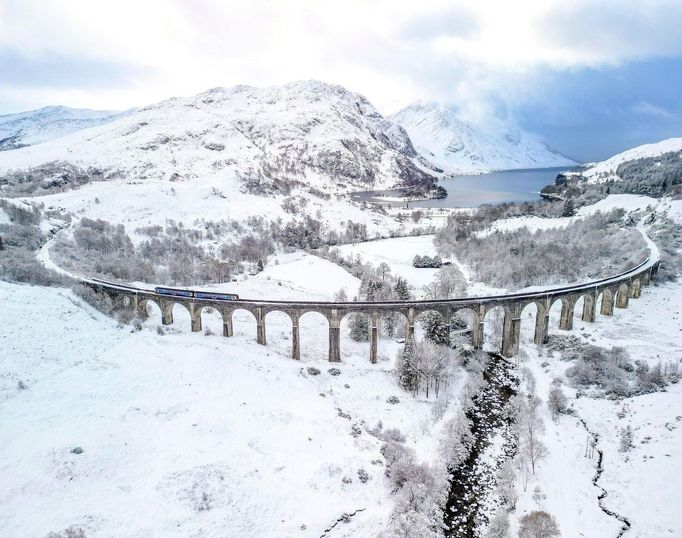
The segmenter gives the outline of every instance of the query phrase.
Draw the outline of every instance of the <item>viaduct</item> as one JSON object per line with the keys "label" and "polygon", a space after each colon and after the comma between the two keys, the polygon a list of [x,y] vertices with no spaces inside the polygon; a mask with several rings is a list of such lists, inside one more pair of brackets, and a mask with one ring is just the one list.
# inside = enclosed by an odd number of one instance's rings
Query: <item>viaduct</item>
{"label": "viaduct", "polygon": [[292,359],[300,359],[299,318],[307,312],[320,312],[329,322],[329,362],[341,362],[340,340],[341,321],[347,314],[360,313],[367,315],[370,321],[370,362],[376,363],[379,325],[382,314],[401,313],[406,323],[406,338],[413,338],[416,318],[421,314],[431,311],[439,312],[448,327],[454,315],[461,311],[468,312],[471,323],[472,344],[477,349],[482,349],[484,341],[484,320],[489,311],[497,307],[502,307],[504,314],[501,355],[511,357],[518,354],[522,312],[530,303],[537,306],[535,325],[534,342],[540,346],[547,341],[550,309],[556,301],[561,301],[560,329],[568,330],[572,328],[576,302],[583,297],[582,321],[595,322],[598,304],[601,315],[612,316],[615,308],[628,308],[629,300],[639,298],[642,286],[647,286],[659,268],[660,261],[647,258],[644,262],[629,270],[612,277],[591,282],[533,292],[439,300],[422,300],[387,302],[320,302],[249,300],[223,301],[179,297],[159,294],[152,290],[84,279],[83,283],[111,299],[115,307],[133,309],[143,317],[147,316],[147,303],[154,302],[161,311],[163,325],[173,324],[172,308],[178,303],[185,307],[190,315],[192,332],[202,331],[201,314],[205,308],[213,308],[221,314],[223,322],[223,335],[229,337],[233,335],[232,313],[240,309],[250,312],[257,321],[256,341],[266,346],[266,319],[269,312],[277,311],[286,313],[292,320]]}

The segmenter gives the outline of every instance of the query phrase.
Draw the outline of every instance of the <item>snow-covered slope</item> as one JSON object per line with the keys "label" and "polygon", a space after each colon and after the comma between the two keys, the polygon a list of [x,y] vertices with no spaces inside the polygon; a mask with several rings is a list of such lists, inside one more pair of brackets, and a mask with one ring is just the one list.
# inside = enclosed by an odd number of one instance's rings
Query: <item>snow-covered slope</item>
{"label": "snow-covered slope", "polygon": [[424,170],[409,138],[403,129],[382,117],[366,99],[341,87],[316,81],[303,81],[276,87],[258,88],[243,86],[213,89],[195,96],[170,99],[141,109],[105,125],[79,132],[39,145],[0,154],[0,170],[23,169],[51,161],[62,160],[115,172],[129,180],[162,179],[177,181],[211,177],[236,178],[251,192],[283,191],[297,182],[320,189],[347,190],[351,187],[385,187],[399,185],[431,185],[434,176]]}
{"label": "snow-covered slope", "polygon": [[39,144],[45,141],[61,137],[79,130],[107,123],[125,114],[125,112],[103,111],[84,109],[75,109],[62,106],[48,106],[41,109],[0,116],[0,151],[14,149],[30,145]]}
{"label": "snow-covered slope", "polygon": [[[381,339],[378,364],[368,362],[368,343],[352,341],[344,325],[341,342],[343,363],[327,363],[328,322],[318,313],[300,317],[302,361],[291,360],[291,321],[282,311],[268,314],[268,347],[256,344],[254,316],[242,310],[235,312],[234,337],[222,338],[219,314],[204,312],[203,323],[213,334],[191,333],[188,313],[174,307],[175,324],[159,335],[160,313],[154,310],[140,331],[131,331],[89,307],[68,290],[0,283],[0,295],[6,319],[0,352],[0,529],[13,538],[42,537],[74,525],[85,530],[87,537],[318,537],[344,513],[357,513],[327,536],[377,536],[384,528],[395,500],[380,449],[382,441],[368,431],[381,421],[385,428],[399,428],[422,462],[436,459],[443,426],[460,405],[457,395],[466,377],[459,368],[447,388],[451,393],[443,419],[433,418],[434,401],[403,394],[392,376],[393,360],[400,346],[394,339]],[[258,276],[225,285],[246,297],[329,299],[331,282],[355,295],[360,282],[339,267],[308,254],[285,254]],[[42,330],[50,333],[50,339],[34,337]],[[401,399],[396,405],[386,401],[397,394]],[[318,375],[309,374],[308,367],[318,368]],[[359,479],[360,468],[367,473],[367,479]]]}
{"label": "snow-covered slope", "polygon": [[618,166],[623,163],[629,161],[646,158],[655,157],[668,153],[682,151],[682,138],[671,138],[655,143],[647,144],[632,148],[620,153],[600,162],[588,164],[585,170],[578,172],[581,176],[595,182],[600,182],[610,180],[618,180],[619,178],[616,173]]}
{"label": "snow-covered slope", "polygon": [[484,130],[475,127],[461,120],[454,111],[442,105],[433,103],[415,102],[389,118],[404,127],[418,150],[429,160],[448,173],[455,174],[509,169],[538,168],[575,165],[574,161],[547,146],[535,137],[512,124],[500,124],[493,130]]}

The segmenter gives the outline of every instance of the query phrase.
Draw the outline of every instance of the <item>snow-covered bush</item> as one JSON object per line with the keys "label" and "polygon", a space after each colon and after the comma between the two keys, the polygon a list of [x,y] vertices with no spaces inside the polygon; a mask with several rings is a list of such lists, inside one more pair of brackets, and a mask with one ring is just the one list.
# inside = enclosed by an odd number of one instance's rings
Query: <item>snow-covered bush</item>
{"label": "snow-covered bush", "polygon": [[624,348],[614,346],[611,350],[589,344],[581,343],[573,347],[568,345],[562,353],[562,360],[571,360],[575,363],[566,370],[566,375],[574,386],[578,388],[597,388],[600,395],[619,398],[658,391],[666,387],[669,382],[677,379],[676,368],[664,368],[660,362],[652,367],[643,361],[631,361],[627,352]]}
{"label": "snow-covered bush", "polygon": [[528,514],[523,516],[520,521],[519,534],[519,538],[553,538],[561,535],[555,517],[544,511],[533,511]]}
{"label": "snow-covered bush", "polygon": [[682,273],[682,224],[679,224],[667,217],[657,217],[650,227],[649,234],[659,248],[661,259],[661,263],[658,271],[653,281],[655,285],[674,280]]}
{"label": "snow-covered bush", "polygon": [[497,479],[496,492],[502,507],[506,510],[510,511],[515,509],[518,498],[515,486],[516,472],[515,474],[514,462],[510,459],[501,466],[497,473]]}
{"label": "snow-covered bush", "polygon": [[75,526],[71,526],[60,532],[51,532],[44,537],[46,538],[87,538],[85,531],[80,527]]}
{"label": "snow-covered bush", "polygon": [[440,443],[440,452],[446,466],[450,469],[455,468],[461,464],[469,455],[474,443],[474,437],[471,432],[472,424],[471,420],[467,417],[463,410],[459,410],[455,417],[448,421],[444,428]]}
{"label": "snow-covered bush", "polygon": [[510,526],[509,517],[506,512],[498,510],[495,515],[491,518],[484,538],[510,538]]}
{"label": "snow-covered bush", "polygon": [[442,267],[443,263],[441,257],[437,256],[432,257],[427,255],[416,255],[413,260],[412,265],[416,268],[438,268]]}
{"label": "snow-covered bush", "polygon": [[382,536],[391,537],[425,537],[440,538],[443,526],[443,508],[445,500],[443,491],[447,488],[446,474],[424,464],[416,463],[414,452],[397,441],[389,441],[382,446],[381,451],[386,459],[386,474],[390,479],[394,492],[398,497],[387,530]]}
{"label": "snow-covered bush", "polygon": [[568,409],[567,399],[562,389],[558,386],[551,386],[548,396],[547,404],[552,414],[552,417],[555,422],[559,414],[564,414]]}
{"label": "snow-covered bush", "polygon": [[0,192],[4,196],[14,197],[19,196],[43,195],[66,191],[77,188],[92,181],[101,181],[107,179],[111,174],[101,169],[93,167],[82,168],[70,163],[62,161],[54,161],[24,170],[14,170],[6,173],[0,177]]}
{"label": "snow-covered bush", "polygon": [[628,452],[634,447],[633,432],[632,428],[628,425],[620,431],[619,438],[619,452]]}
{"label": "snow-covered bush", "polygon": [[380,433],[380,437],[387,442],[391,442],[404,443],[406,439],[405,435],[397,428],[389,428],[384,430]]}
{"label": "snow-covered bush", "polygon": [[526,228],[509,231],[498,231],[484,235],[458,235],[450,222],[436,235],[436,244],[441,255],[455,255],[471,267],[480,281],[499,287],[510,288],[561,283],[612,275],[634,266],[645,258],[647,253],[646,244],[638,231],[627,227],[621,222],[624,213],[621,209],[605,213],[599,212],[568,224],[564,227],[532,231]]}

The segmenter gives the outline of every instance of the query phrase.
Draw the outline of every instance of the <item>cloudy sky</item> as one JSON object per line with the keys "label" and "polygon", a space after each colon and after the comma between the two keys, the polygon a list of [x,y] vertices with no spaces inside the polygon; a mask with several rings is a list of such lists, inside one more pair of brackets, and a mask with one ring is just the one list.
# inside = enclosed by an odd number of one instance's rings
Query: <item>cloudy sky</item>
{"label": "cloudy sky", "polygon": [[271,0],[214,1],[205,0],[0,0],[0,114],[57,104],[95,108],[120,109],[146,104],[176,95],[189,95],[213,87],[239,84],[268,85],[313,78],[338,83],[369,98],[383,114],[392,113],[416,99],[441,101],[458,109],[463,118],[484,124],[494,117],[516,121],[568,155],[581,160],[596,160],[635,145],[682,134],[682,0],[567,0],[491,1],[423,0],[407,2],[396,0]]}

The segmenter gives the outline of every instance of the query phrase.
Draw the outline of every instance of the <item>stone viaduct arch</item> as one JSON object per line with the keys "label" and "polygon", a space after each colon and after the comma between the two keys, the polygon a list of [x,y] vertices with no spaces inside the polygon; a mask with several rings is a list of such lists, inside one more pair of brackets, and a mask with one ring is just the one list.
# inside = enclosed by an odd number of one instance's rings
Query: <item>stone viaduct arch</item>
{"label": "stone viaduct arch", "polygon": [[180,304],[189,312],[192,332],[202,331],[201,312],[209,306],[221,314],[223,325],[223,336],[230,337],[234,335],[233,318],[234,311],[244,310],[252,314],[256,322],[256,342],[262,345],[267,345],[266,319],[269,312],[282,312],[290,317],[292,325],[292,340],[291,355],[293,359],[300,359],[299,319],[306,313],[315,312],[327,319],[329,334],[328,358],[330,362],[341,362],[340,330],[342,318],[352,313],[363,313],[369,317],[370,362],[376,363],[379,332],[382,315],[389,313],[400,314],[405,323],[405,339],[414,338],[416,320],[422,313],[434,311],[442,316],[448,328],[452,318],[457,312],[466,311],[471,320],[471,335],[473,347],[482,350],[484,342],[484,324],[487,313],[500,306],[504,311],[501,352],[502,356],[511,357],[518,354],[522,313],[527,306],[534,304],[536,311],[533,341],[538,345],[546,343],[549,332],[549,316],[552,305],[559,301],[561,305],[559,329],[572,330],[577,300],[583,299],[581,317],[584,322],[595,322],[598,304],[601,299],[600,315],[612,316],[615,308],[628,308],[630,299],[640,298],[641,286],[647,286],[658,270],[660,261],[648,259],[636,267],[613,277],[591,282],[527,293],[513,293],[504,295],[437,300],[424,300],[385,302],[322,302],[249,300],[223,301],[171,296],[157,293],[153,290],[132,287],[96,280],[83,280],[84,284],[109,297],[117,307],[132,309],[145,318],[147,302],[156,304],[161,312],[163,325],[173,324],[173,305]]}

